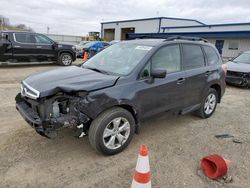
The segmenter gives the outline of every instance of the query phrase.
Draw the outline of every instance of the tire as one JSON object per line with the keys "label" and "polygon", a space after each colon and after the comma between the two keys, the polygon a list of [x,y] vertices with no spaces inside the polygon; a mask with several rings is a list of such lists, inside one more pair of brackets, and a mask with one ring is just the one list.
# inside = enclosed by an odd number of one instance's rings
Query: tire
{"label": "tire", "polygon": [[[205,119],[210,117],[214,112],[216,108],[218,100],[218,94],[216,90],[212,88],[210,88],[207,93],[204,97],[202,101],[200,109],[196,111],[196,115],[197,115],[202,118]],[[210,103],[209,101],[210,99]]]}
{"label": "tire", "polygon": [[58,64],[64,66],[70,66],[72,64],[73,60],[72,55],[69,53],[64,53],[60,54],[60,55]]}
{"label": "tire", "polygon": [[[135,132],[135,122],[134,118],[130,112],[122,108],[118,107],[114,107],[101,113],[91,124],[89,130],[89,140],[92,147],[98,152],[102,153],[106,155],[113,155],[118,153],[124,150],[129,144]],[[122,130],[122,126],[125,130],[119,132],[119,128]],[[122,137],[123,141],[118,141],[121,140]],[[119,126],[115,126],[115,124],[117,125]]]}

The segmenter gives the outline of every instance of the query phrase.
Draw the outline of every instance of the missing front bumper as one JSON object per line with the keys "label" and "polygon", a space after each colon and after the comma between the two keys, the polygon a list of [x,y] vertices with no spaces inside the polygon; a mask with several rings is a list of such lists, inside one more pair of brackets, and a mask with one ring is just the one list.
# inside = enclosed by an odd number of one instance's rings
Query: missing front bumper
{"label": "missing front bumper", "polygon": [[229,85],[230,84],[243,87],[250,87],[250,77],[240,77],[232,76],[228,76],[226,77],[226,81]]}
{"label": "missing front bumper", "polygon": [[42,136],[49,138],[54,138],[56,135],[56,131],[47,129],[44,128],[43,125],[42,121],[36,112],[31,108],[30,107],[25,101],[20,102],[16,103],[16,108],[19,112],[20,114],[24,119],[32,128],[36,130],[36,132]]}

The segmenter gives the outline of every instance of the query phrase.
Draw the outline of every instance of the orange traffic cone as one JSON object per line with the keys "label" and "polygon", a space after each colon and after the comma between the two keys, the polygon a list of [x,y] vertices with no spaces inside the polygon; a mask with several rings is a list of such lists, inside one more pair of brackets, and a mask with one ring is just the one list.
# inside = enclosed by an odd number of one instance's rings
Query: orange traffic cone
{"label": "orange traffic cone", "polygon": [[201,162],[201,166],[206,176],[211,179],[216,179],[226,175],[227,171],[228,171],[229,165],[232,162],[229,160],[225,159],[219,155],[214,154],[214,155],[207,156],[203,158]]}
{"label": "orange traffic cone", "polygon": [[146,145],[141,145],[140,150],[138,157],[136,168],[134,174],[132,183],[131,188],[151,188],[151,178],[149,162],[148,153],[148,149]]}
{"label": "orange traffic cone", "polygon": [[85,50],[83,57],[83,61],[87,61],[87,52]]}

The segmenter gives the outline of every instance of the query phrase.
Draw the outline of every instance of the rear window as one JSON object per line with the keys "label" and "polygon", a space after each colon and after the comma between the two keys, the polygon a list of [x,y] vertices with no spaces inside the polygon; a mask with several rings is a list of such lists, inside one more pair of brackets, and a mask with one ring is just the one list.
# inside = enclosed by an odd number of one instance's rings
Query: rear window
{"label": "rear window", "polygon": [[25,33],[15,33],[15,38],[17,42],[24,43],[36,43],[34,35],[29,34]]}
{"label": "rear window", "polygon": [[213,48],[208,46],[203,46],[204,51],[205,51],[208,63],[208,65],[211,65],[220,64],[220,60],[217,54]]}
{"label": "rear window", "polygon": [[203,53],[201,47],[198,45],[187,44],[183,44],[183,57],[184,65],[183,65],[185,70],[187,70],[197,68],[203,67],[205,66],[205,62]]}

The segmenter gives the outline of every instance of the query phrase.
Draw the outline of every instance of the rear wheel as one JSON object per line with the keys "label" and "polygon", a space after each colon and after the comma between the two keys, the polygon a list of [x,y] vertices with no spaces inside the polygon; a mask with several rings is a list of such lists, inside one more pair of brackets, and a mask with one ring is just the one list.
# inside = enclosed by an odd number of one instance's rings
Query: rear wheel
{"label": "rear wheel", "polygon": [[97,117],[92,123],[89,130],[89,139],[90,143],[95,150],[104,154],[108,155],[112,155],[118,153],[122,151],[127,147],[131,140],[134,134],[135,130],[135,123],[134,118],[131,113],[124,109],[119,107],[115,107],[104,112]]}
{"label": "rear wheel", "polygon": [[202,118],[209,118],[214,112],[216,108],[218,99],[218,94],[216,90],[212,88],[210,88],[204,98],[201,105],[200,109],[196,111],[196,114]]}
{"label": "rear wheel", "polygon": [[59,58],[59,64],[63,66],[68,66],[72,64],[73,60],[72,55],[69,53],[62,53]]}

